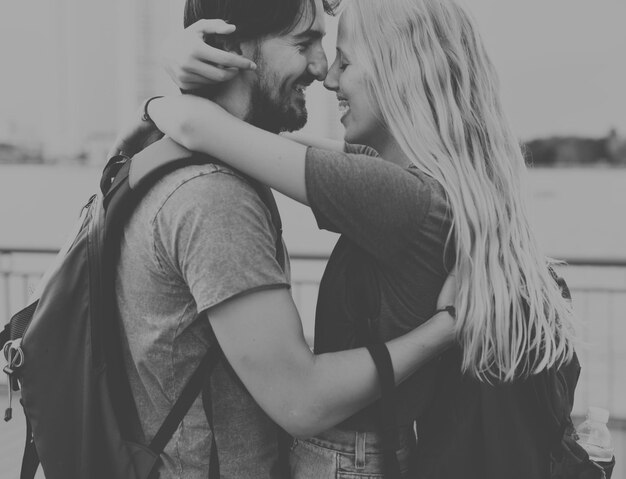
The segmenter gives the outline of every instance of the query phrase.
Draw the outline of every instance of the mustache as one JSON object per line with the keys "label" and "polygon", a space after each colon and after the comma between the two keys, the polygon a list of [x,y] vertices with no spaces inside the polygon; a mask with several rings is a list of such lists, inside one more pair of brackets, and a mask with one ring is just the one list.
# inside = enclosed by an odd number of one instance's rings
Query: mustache
{"label": "mustache", "polygon": [[305,87],[307,87],[311,85],[316,79],[314,76],[309,73],[306,73],[297,79],[293,84],[302,85]]}

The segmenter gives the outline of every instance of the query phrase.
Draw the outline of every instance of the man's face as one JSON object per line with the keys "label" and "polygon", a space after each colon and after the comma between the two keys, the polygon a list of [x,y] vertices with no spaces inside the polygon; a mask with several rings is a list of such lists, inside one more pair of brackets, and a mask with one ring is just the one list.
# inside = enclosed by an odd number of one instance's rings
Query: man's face
{"label": "man's face", "polygon": [[283,35],[265,38],[256,44],[254,60],[258,67],[256,77],[251,87],[250,107],[246,119],[249,123],[273,132],[300,130],[306,123],[307,119],[304,90],[315,80],[324,80],[328,67],[327,60],[321,42],[325,32],[324,12],[321,0],[315,0],[316,9],[315,16],[308,0],[302,0],[305,11],[297,25],[289,32]]}

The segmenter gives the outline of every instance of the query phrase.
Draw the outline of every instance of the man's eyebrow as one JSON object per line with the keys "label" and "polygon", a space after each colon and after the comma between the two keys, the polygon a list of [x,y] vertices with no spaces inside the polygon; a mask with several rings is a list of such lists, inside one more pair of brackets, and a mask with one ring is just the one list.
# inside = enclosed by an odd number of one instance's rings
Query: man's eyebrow
{"label": "man's eyebrow", "polygon": [[326,33],[326,32],[321,30],[315,29],[308,29],[304,31],[294,35],[294,39],[295,38],[299,40],[306,39],[320,39],[324,37]]}

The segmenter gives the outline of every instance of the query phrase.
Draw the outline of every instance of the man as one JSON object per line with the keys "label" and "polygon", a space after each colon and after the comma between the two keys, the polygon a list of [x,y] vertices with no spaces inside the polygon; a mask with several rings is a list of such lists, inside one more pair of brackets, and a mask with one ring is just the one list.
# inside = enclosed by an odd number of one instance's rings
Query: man
{"label": "man", "polygon": [[[126,365],[146,441],[151,439],[210,345],[211,327],[225,355],[211,378],[214,425],[210,430],[200,398],[196,401],[166,448],[160,473],[162,478],[207,478],[212,440],[217,444],[222,478],[280,478],[277,423],[294,436],[309,436],[339,423],[374,400],[378,391],[376,369],[365,349],[313,356],[303,337],[300,320],[289,292],[289,273],[282,263],[271,194],[225,166],[211,164],[185,167],[166,176],[144,198],[125,229],[116,285],[119,307],[127,339]],[[325,33],[322,0],[187,0],[185,15],[186,27],[202,18],[221,18],[238,25],[235,36],[211,38],[214,45],[255,61],[257,69],[237,72],[226,82],[198,91],[238,117],[272,132],[300,129],[307,121],[303,90],[313,81],[325,79],[328,64],[320,41]],[[427,351],[430,344],[399,340],[390,350],[398,380],[418,366],[413,354],[417,347]],[[167,139],[155,148],[174,147]]]}

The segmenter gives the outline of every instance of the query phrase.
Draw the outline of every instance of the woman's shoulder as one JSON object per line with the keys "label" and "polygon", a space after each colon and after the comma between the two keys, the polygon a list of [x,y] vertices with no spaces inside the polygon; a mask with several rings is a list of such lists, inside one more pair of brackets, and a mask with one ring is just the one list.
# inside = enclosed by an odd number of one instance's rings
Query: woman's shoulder
{"label": "woman's shoulder", "polygon": [[442,184],[439,181],[415,166],[411,165],[406,169],[411,175],[415,181],[419,183],[421,189],[428,193],[430,209],[434,209],[439,210],[443,209],[448,210],[448,203],[447,196]]}
{"label": "woman's shoulder", "polygon": [[405,169],[418,181],[422,182],[433,190],[433,194],[436,194],[445,197],[445,192],[440,182],[431,176],[414,165],[411,165]]}

